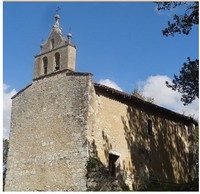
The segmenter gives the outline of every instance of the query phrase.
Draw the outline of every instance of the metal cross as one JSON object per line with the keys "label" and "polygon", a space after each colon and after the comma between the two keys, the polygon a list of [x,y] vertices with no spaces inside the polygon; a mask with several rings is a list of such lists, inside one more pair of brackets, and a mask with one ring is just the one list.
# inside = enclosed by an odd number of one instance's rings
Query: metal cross
{"label": "metal cross", "polygon": [[57,6],[56,13],[59,14],[59,12],[61,9],[62,8],[58,7]]}

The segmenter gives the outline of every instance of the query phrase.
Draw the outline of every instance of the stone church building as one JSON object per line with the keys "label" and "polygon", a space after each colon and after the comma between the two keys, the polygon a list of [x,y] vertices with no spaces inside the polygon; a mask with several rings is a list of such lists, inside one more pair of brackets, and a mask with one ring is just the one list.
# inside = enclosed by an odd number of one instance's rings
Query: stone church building
{"label": "stone church building", "polygon": [[131,189],[145,188],[151,180],[181,184],[189,182],[194,176],[194,127],[199,124],[193,119],[161,107],[128,94],[93,82],[91,73],[76,72],[76,47],[72,42],[72,35],[68,33],[67,38],[63,37],[59,23],[60,15],[55,15],[56,21],[47,40],[41,47],[41,52],[35,57],[33,82],[17,93],[12,99],[11,127],[10,136],[10,146],[8,156],[8,168],[6,178],[5,191],[88,191],[87,165],[91,158],[97,158],[107,169],[110,176],[117,179],[121,177],[126,185]]}

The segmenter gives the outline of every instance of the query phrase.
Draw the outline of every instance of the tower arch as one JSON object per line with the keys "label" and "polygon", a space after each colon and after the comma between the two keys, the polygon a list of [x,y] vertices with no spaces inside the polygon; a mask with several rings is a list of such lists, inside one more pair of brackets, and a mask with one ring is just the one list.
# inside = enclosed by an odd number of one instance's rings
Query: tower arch
{"label": "tower arch", "polygon": [[48,70],[48,59],[45,55],[45,57],[43,57],[43,71],[45,75],[47,74]]}
{"label": "tower arch", "polygon": [[67,37],[63,36],[61,28],[59,24],[60,16],[56,14],[55,19],[56,20],[52,28],[50,34],[46,41],[40,46],[41,50],[40,54],[35,55],[34,74],[34,79],[53,73],[56,71],[64,70],[65,69],[69,69],[73,71],[75,71],[76,58],[76,47],[72,42],[72,34],[70,33],[67,34]]}
{"label": "tower arch", "polygon": [[60,53],[58,52],[56,52],[54,56],[55,62],[55,70],[59,70],[60,68]]}

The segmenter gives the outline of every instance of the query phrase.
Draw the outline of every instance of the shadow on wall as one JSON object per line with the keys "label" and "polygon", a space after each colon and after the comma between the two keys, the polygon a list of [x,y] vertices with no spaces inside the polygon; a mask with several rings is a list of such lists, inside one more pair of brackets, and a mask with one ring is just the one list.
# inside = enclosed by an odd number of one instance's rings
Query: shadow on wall
{"label": "shadow on wall", "polygon": [[[103,145],[104,155],[106,159],[107,165],[109,162],[109,151],[112,150],[112,144],[110,142],[108,137],[102,129],[102,133]],[[94,139],[90,146],[90,156],[96,158],[100,160],[99,156],[98,155],[97,146],[95,141]]]}
{"label": "shadow on wall", "polygon": [[[138,189],[143,188],[147,188],[149,181],[153,181],[177,183],[181,183],[188,182],[188,178],[190,166],[189,167],[188,155],[184,152],[186,151],[185,144],[182,137],[186,137],[184,125],[180,127],[178,132],[177,126],[174,123],[167,121],[163,118],[157,117],[148,118],[148,115],[144,115],[142,111],[136,109],[129,106],[127,110],[127,120],[123,117],[121,117],[124,127],[124,133],[128,148],[130,152],[131,161],[131,165],[127,167],[123,167],[133,173],[134,181],[133,188]],[[149,132],[148,125],[148,120],[151,119],[152,125],[152,133]]]}
{"label": "shadow on wall", "polygon": [[[146,113],[131,106],[128,106],[126,118],[122,116],[121,120],[123,124],[124,135],[130,155],[130,161],[127,165],[127,161],[122,161],[121,165],[116,166],[116,174],[115,178],[122,178],[126,181],[127,177],[132,181],[132,187],[134,190],[147,189],[149,184],[152,182],[166,183],[171,184],[178,183],[185,183],[189,181],[189,176],[191,165],[188,154],[186,152],[184,138],[187,138],[187,133],[184,125],[167,120],[161,117],[155,116],[149,117]],[[109,164],[109,159],[110,151],[113,147],[108,137],[102,129],[103,148],[107,164]],[[90,155],[100,160],[98,153],[96,143],[94,139],[90,147]],[[149,127],[152,127],[152,131],[149,131]],[[126,173],[131,172],[130,176]],[[150,124],[153,126],[148,126]]]}
{"label": "shadow on wall", "polygon": [[[109,168],[104,165],[101,161],[98,156],[97,146],[96,145],[96,144],[94,139],[92,143],[90,146],[90,157],[87,163],[87,176],[86,174],[87,180],[87,191],[129,191],[129,187],[125,182],[123,176],[119,173],[115,176],[113,176]],[[104,153],[106,157],[107,162],[109,163],[109,150],[112,149],[112,145],[110,144],[108,139],[105,135],[103,131],[102,130],[102,134],[105,142],[105,146]],[[120,166],[117,167],[119,167],[118,172],[120,172]]]}
{"label": "shadow on wall", "polygon": [[109,151],[112,150],[112,144],[110,143],[108,138],[104,131],[102,129],[102,136],[104,143],[104,154],[108,165],[109,161]]}

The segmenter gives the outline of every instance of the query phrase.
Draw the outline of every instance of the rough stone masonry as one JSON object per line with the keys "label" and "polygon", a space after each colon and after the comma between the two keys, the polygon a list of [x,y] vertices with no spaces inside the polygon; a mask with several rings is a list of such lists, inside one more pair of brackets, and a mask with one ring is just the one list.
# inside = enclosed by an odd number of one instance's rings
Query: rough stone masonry
{"label": "rough stone masonry", "polygon": [[[92,74],[75,72],[76,54],[76,46],[72,44],[72,34],[68,34],[67,39],[63,36],[59,23],[60,15],[55,15],[56,21],[47,40],[41,46],[41,52],[35,57],[33,82],[13,96],[12,103],[10,138],[10,146],[8,156],[8,168],[6,178],[5,191],[86,191],[96,187],[92,184],[98,185],[98,179],[99,173],[91,177],[87,177],[88,172],[86,167],[90,158],[95,158],[106,168],[105,173],[112,178],[107,179],[112,183],[107,188],[114,188],[119,179],[125,189],[145,189],[152,179],[160,183],[170,182],[174,184],[188,183],[194,179],[195,175],[194,162],[194,127],[199,124],[193,119],[145,101],[130,95],[102,85],[93,83]],[[108,184],[104,180],[102,185]]]}

